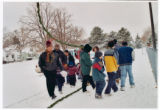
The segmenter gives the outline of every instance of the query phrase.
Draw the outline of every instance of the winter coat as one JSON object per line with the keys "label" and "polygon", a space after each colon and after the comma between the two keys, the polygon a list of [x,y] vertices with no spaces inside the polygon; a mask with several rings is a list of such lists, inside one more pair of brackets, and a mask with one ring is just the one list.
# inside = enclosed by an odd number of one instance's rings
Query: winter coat
{"label": "winter coat", "polygon": [[119,55],[118,51],[121,46],[117,44],[115,44],[115,49],[114,47],[115,55],[116,59],[118,64],[119,64]]}
{"label": "winter coat", "polygon": [[132,64],[133,58],[132,54],[133,50],[131,47],[128,47],[124,46],[118,49],[120,50],[118,50],[119,56],[119,64],[122,65],[127,65],[125,64],[129,65],[127,64]]}
{"label": "winter coat", "polygon": [[70,53],[68,57],[66,56],[65,55],[65,60],[67,63],[65,64],[69,64],[70,62],[74,63],[72,64],[75,65],[75,59],[74,58]]}
{"label": "winter coat", "polygon": [[56,71],[59,66],[60,70],[64,69],[63,68],[59,60],[59,57],[57,53],[53,52],[51,53],[49,57],[50,57],[51,61],[52,62],[46,62],[47,52],[44,52],[40,55],[39,60],[39,67],[41,68],[42,72],[47,71]]}
{"label": "winter coat", "polygon": [[75,66],[71,66],[73,67],[68,67],[68,75],[70,76],[71,75],[75,75],[77,71],[77,67]]}
{"label": "winter coat", "polygon": [[116,58],[116,55],[114,49],[108,49],[104,54],[104,58],[105,66],[107,70],[107,72],[114,72],[118,70],[118,66]]}
{"label": "winter coat", "polygon": [[89,75],[91,70],[92,62],[90,58],[90,55],[86,52],[81,52],[80,61],[81,67],[81,71],[83,75]]}
{"label": "winter coat", "polygon": [[60,50],[53,50],[53,52],[57,53],[59,56],[63,64],[67,64],[67,61],[66,61],[64,53]]}
{"label": "winter coat", "polygon": [[95,57],[92,67],[92,76],[94,81],[104,81],[106,75],[104,73],[104,66],[100,64],[102,64],[102,62],[99,58]]}

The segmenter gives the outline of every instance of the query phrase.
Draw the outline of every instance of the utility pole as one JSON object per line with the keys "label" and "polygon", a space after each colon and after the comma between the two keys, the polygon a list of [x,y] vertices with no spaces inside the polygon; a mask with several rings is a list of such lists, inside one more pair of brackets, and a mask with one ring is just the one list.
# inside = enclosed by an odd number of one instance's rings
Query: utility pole
{"label": "utility pole", "polygon": [[156,51],[156,39],[155,34],[154,23],[152,10],[152,6],[151,2],[149,2],[149,6],[150,16],[151,23],[152,35],[153,47]]}

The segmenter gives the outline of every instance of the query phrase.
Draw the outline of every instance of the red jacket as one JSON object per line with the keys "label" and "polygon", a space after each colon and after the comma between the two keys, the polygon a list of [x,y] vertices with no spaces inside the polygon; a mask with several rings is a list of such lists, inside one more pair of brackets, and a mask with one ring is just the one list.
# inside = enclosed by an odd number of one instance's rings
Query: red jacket
{"label": "red jacket", "polygon": [[75,66],[71,67],[68,67],[68,75],[75,75],[77,71],[77,67]]}

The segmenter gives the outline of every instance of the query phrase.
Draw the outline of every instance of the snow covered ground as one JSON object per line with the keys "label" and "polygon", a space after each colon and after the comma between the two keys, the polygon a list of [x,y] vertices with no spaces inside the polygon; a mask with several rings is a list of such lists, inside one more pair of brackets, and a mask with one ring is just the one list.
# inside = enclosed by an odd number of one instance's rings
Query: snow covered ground
{"label": "snow covered ground", "polygon": [[[153,108],[157,107],[157,98],[158,100],[157,90],[155,87],[154,79],[150,64],[145,49],[141,50],[136,50],[136,60],[133,64],[133,72],[135,80],[136,86],[136,88],[130,88],[128,83],[128,79],[127,78],[126,85],[126,91],[122,92],[123,91],[118,91],[117,93],[113,93],[112,96],[103,96],[103,99],[99,100],[96,100],[94,96],[95,93],[89,85],[88,89],[91,93],[85,93],[85,94],[80,91],[76,93],[59,103],[54,107],[59,108]],[[63,90],[64,90],[63,94],[59,94],[57,88],[56,89],[56,95],[58,96],[55,100],[51,100],[47,92],[45,80],[45,77],[37,74],[35,71],[35,65],[37,64],[37,60],[32,60],[34,61],[27,61],[3,65],[3,107],[8,108],[45,108],[47,107],[55,101],[64,96],[72,92],[81,86],[81,82],[79,80],[76,87],[72,89],[69,85],[65,84]]]}
{"label": "snow covered ground", "polygon": [[94,94],[95,96],[95,91],[93,91],[91,87],[88,87],[88,91],[89,89],[90,93],[82,93],[81,91],[72,96],[65,100],[61,103],[59,103],[54,107],[57,108],[156,108],[157,106],[157,98],[158,100],[157,90],[155,87],[154,79],[153,75],[145,49],[141,50],[136,50],[136,59],[134,63],[133,64],[133,72],[136,85],[136,87],[134,88],[130,88],[128,78],[126,81],[126,91],[119,91],[116,93],[112,93],[112,96],[107,96],[103,95],[103,99],[95,99]]}
{"label": "snow covered ground", "polygon": [[81,87],[81,84],[79,83],[78,82],[75,88],[71,88],[68,84],[65,84],[63,90],[63,94],[59,94],[58,89],[59,88],[56,88],[55,93],[57,96],[58,97],[54,100],[50,100],[52,99],[48,96],[48,94],[46,86],[46,81],[44,76],[39,74],[35,72],[35,65],[36,65],[38,61],[36,60],[32,60],[34,61],[27,61],[15,63],[7,64],[3,65],[3,107],[8,108],[46,108],[57,100],[66,95],[72,92]]}

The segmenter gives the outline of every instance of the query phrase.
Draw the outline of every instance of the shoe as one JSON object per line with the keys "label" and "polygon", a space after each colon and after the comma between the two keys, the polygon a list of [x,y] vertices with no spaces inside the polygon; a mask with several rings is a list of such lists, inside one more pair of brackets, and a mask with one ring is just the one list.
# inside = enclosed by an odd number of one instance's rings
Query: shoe
{"label": "shoe", "polygon": [[121,87],[121,91],[125,91],[125,87]]}
{"label": "shoe", "polygon": [[117,92],[119,90],[117,89],[113,92]]}
{"label": "shoe", "polygon": [[85,90],[87,91],[83,91],[83,93],[89,93],[89,91]]}
{"label": "shoe", "polygon": [[97,99],[101,99],[103,97],[101,95],[95,94],[95,98]]}
{"label": "shoe", "polygon": [[58,96],[54,95],[50,97],[52,98],[53,99],[54,99]]}
{"label": "shoe", "polygon": [[63,94],[63,92],[61,91],[58,92],[61,94]]}
{"label": "shoe", "polygon": [[132,85],[129,87],[134,88],[135,88],[135,85]]}
{"label": "shoe", "polygon": [[110,93],[105,93],[106,96],[112,96],[112,94]]}

